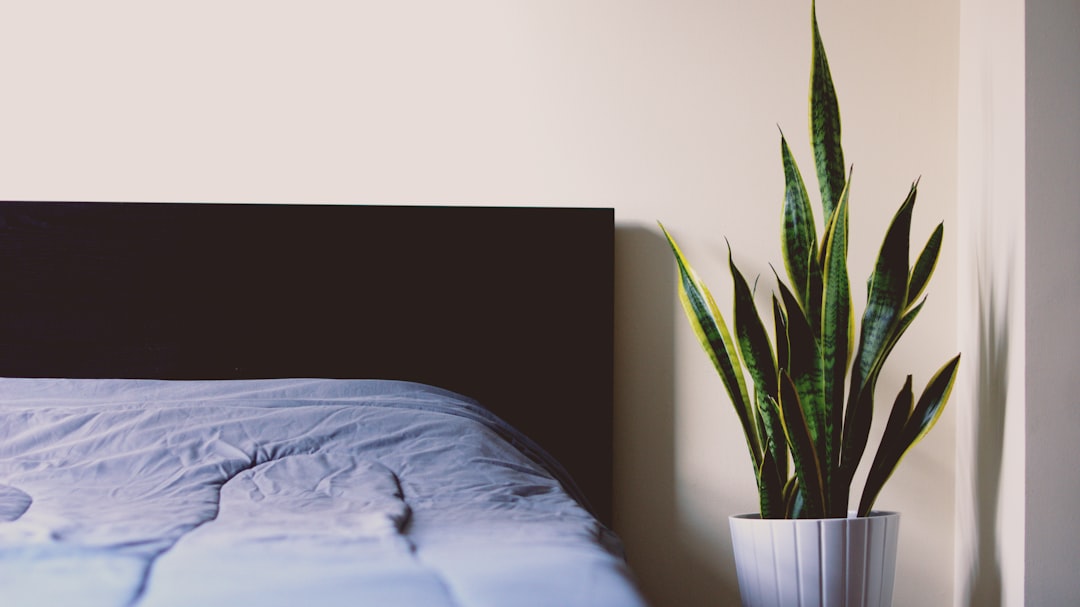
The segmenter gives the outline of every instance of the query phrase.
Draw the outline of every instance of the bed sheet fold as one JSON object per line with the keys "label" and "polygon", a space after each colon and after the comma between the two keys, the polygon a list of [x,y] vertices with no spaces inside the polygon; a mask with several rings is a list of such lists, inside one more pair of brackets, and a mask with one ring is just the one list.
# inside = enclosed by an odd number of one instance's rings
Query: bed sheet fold
{"label": "bed sheet fold", "polygon": [[0,379],[0,595],[5,606],[29,605],[410,605],[466,607],[521,605],[635,606],[643,604],[611,534],[580,505],[560,470],[537,447],[469,399],[428,385],[375,380],[256,380],[201,382]]}

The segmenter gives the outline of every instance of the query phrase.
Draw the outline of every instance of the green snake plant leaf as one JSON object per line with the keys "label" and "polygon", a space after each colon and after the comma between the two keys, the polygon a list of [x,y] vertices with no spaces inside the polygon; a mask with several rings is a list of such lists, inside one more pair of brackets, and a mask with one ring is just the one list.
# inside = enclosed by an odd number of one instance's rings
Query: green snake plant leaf
{"label": "green snake plant leaf", "polygon": [[831,216],[844,188],[845,176],[845,165],[841,141],[841,127],[839,106],[816,16],[816,3],[812,3],[812,35],[813,39],[811,71],[810,102],[810,129],[816,168],[824,213],[826,219]]}
{"label": "green snake plant leaf", "polygon": [[729,266],[733,280],[735,325],[737,340],[744,362],[757,389],[777,399],[777,372],[773,351],[766,331],[755,306],[752,293],[743,275],[734,263],[729,245]]}
{"label": "green snake plant leaf", "polygon": [[868,301],[863,315],[859,346],[852,366],[850,385],[844,423],[841,459],[842,477],[849,486],[855,470],[865,450],[873,415],[874,390],[880,370],[900,335],[914,317],[911,313],[905,317],[904,313],[907,303],[909,241],[911,218],[917,190],[914,183],[906,199],[894,217],[885,237],[873,272],[868,282]]}
{"label": "green snake plant leaf", "polygon": [[756,472],[761,467],[762,455],[755,424],[753,407],[747,392],[735,344],[714,300],[706,286],[698,278],[675,241],[661,224],[661,228],[674,254],[679,272],[679,294],[684,310],[699,341],[716,368],[731,399],[743,429]]}
{"label": "green snake plant leaf", "polygon": [[907,305],[909,306],[921,295],[929,281],[937,262],[943,237],[943,224],[939,223],[920,254],[912,271],[908,289],[908,296]]}
{"label": "green snake plant leaf", "polygon": [[792,519],[802,518],[805,505],[805,501],[796,476],[792,476],[784,486],[785,514],[785,518]]}
{"label": "green snake plant leaf", "polygon": [[926,298],[925,298],[909,310],[901,317],[900,321],[896,326],[888,342],[882,351],[872,370],[872,374],[875,379],[889,356],[900,339],[913,322],[926,303]]}
{"label": "green snake plant leaf", "polygon": [[791,291],[784,283],[780,281],[779,289],[786,311],[790,365],[786,370],[794,385],[798,394],[807,427],[818,458],[824,463],[827,413],[825,409],[821,351],[816,338],[803,312]]}
{"label": "green snake plant leaf", "polygon": [[905,451],[922,439],[932,428],[936,424],[942,413],[953,388],[961,356],[958,354],[949,361],[931,378],[914,408],[908,422],[905,426],[904,440],[906,444]]}
{"label": "green snake plant leaf", "polygon": [[918,403],[912,408],[911,380],[910,376],[895,404],[878,452],[871,467],[857,513],[862,516],[869,514],[880,491],[907,452],[928,433],[940,417],[952,391],[960,359],[958,355],[949,361],[931,378],[919,399]]}
{"label": "green snake plant leaf", "polygon": [[786,271],[800,302],[816,330],[818,315],[820,308],[822,281],[815,222],[808,194],[803,179],[785,138],[781,135],[781,149],[785,180],[785,196],[783,212],[782,249]]}
{"label": "green snake plant leaf", "polygon": [[759,422],[763,430],[762,434],[771,451],[775,473],[787,476],[787,449],[778,412],[769,403],[778,400],[776,360],[765,328],[753,300],[752,292],[743,275],[734,262],[729,245],[729,267],[733,279],[735,330],[743,362],[754,383]]}
{"label": "green snake plant leaf", "polygon": [[[805,425],[815,452],[815,458],[819,463],[824,487],[830,487],[833,470],[826,464],[828,432],[827,422],[829,415],[824,398],[824,379],[821,352],[817,339],[795,297],[787,286],[778,277],[778,284],[785,310],[773,313],[784,319],[788,355],[788,364],[782,369],[792,381],[800,401]],[[823,495],[825,513],[831,503],[831,493]]]}
{"label": "green snake plant leaf", "polygon": [[774,294],[772,297],[772,302],[774,321],[774,334],[776,339],[778,372],[784,370],[790,371],[790,358],[789,347],[787,339],[788,331],[787,326],[788,324],[786,316],[778,299]]}
{"label": "green snake plant leaf", "polygon": [[823,296],[821,334],[822,362],[825,407],[828,413],[826,424],[827,439],[825,444],[826,470],[838,469],[842,434],[844,403],[844,384],[854,344],[854,318],[847,265],[848,233],[848,206],[851,178],[849,174],[845,189],[829,223],[823,244],[824,257],[823,270]]}
{"label": "green snake plant leaf", "polygon": [[[767,417],[770,423],[768,431],[775,440],[778,448],[776,454],[778,468],[781,478],[788,478],[787,454],[788,450],[777,399],[763,403],[768,406],[768,411],[759,411],[760,417]],[[789,368],[790,361],[787,337],[787,321],[778,299],[774,294],[772,298],[777,356],[776,360],[778,373]],[[759,402],[759,407],[763,405]]]}
{"label": "green snake plant leaf", "polygon": [[895,451],[903,437],[904,428],[911,415],[914,406],[913,377],[909,374],[906,378],[905,383],[898,394],[885,427],[879,447],[879,452],[875,459],[875,464],[882,454]]}
{"label": "green snake plant leaf", "polygon": [[774,450],[769,443],[763,453],[763,461],[757,475],[760,512],[762,518],[769,519],[777,519],[784,518],[786,514],[786,505],[783,494],[783,483],[777,463],[772,454]]}
{"label": "green snake plant leaf", "polygon": [[[874,394],[878,377],[890,353],[917,316],[925,304],[925,298],[919,304],[904,314],[871,370],[862,390],[857,397],[861,400],[844,422],[844,438],[841,465],[841,478],[845,480],[842,488],[846,495],[856,468],[861,460],[868,439],[874,405]],[[834,487],[835,492],[841,490]]]}
{"label": "green snake plant leaf", "polygon": [[852,373],[852,391],[857,392],[861,388],[892,334],[896,324],[907,305],[907,289],[909,281],[909,243],[911,219],[917,190],[914,184],[907,197],[893,218],[882,245],[872,274],[868,281],[868,301],[863,314],[860,341]]}
{"label": "green snake plant leaf", "polygon": [[796,475],[805,505],[799,513],[806,518],[820,518],[824,516],[825,508],[821,463],[809,431],[803,408],[794,382],[788,373],[782,372],[780,379],[780,404],[787,441],[790,447]]}
{"label": "green snake plant leaf", "polygon": [[761,428],[760,433],[767,446],[769,454],[773,461],[774,471],[777,477],[777,482],[782,484],[788,476],[788,447],[784,431],[781,413],[776,399],[769,395],[761,392],[755,392],[758,406],[758,417]]}
{"label": "green snake plant leaf", "polygon": [[874,496],[869,500],[871,504],[883,485],[887,476],[884,471],[895,463],[894,456],[902,450],[900,446],[904,432],[904,428],[911,414],[914,403],[914,397],[912,389],[912,376],[908,375],[904,384],[895,400],[883,434],[864,489],[863,498],[860,502],[860,509],[867,504],[867,496]]}
{"label": "green snake plant leaf", "polygon": [[753,396],[754,400],[751,402],[755,402],[759,413],[755,416],[756,430],[758,439],[761,446],[763,454],[766,448],[770,448],[774,449],[774,460],[775,458],[775,447],[770,446],[768,443],[769,431],[767,425],[767,421],[760,412],[762,408],[762,398],[759,392],[755,390]]}

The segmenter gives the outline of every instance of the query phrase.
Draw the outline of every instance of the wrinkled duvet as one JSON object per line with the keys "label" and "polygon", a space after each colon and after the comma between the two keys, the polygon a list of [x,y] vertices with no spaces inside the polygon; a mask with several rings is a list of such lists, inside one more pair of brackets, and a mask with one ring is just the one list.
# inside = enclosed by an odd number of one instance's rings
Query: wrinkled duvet
{"label": "wrinkled duvet", "polygon": [[424,385],[385,381],[299,379],[186,382],[139,380],[52,380],[0,379],[0,606],[370,605],[391,607],[630,606],[642,605],[612,536],[586,512],[557,479],[560,471],[530,442],[467,398]]}

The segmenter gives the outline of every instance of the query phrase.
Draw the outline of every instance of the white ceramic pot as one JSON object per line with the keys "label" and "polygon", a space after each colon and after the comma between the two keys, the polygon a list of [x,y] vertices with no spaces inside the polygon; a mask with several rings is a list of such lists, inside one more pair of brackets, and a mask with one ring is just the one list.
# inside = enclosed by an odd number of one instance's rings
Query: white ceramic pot
{"label": "white ceramic pot", "polygon": [[895,570],[900,514],[891,512],[873,512],[867,517],[855,517],[853,513],[846,519],[764,520],[758,514],[731,516],[730,523],[740,592],[744,607],[891,607]]}

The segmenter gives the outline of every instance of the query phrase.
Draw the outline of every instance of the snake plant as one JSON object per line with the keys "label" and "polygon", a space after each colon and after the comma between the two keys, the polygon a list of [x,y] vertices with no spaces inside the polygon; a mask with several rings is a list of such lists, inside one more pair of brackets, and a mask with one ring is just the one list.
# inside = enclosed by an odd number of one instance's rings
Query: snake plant
{"label": "snake plant", "polygon": [[[868,283],[868,292],[857,341],[848,271],[850,170],[845,170],[838,103],[812,1],[812,58],[810,100],[810,132],[825,229],[819,239],[808,191],[783,133],[779,136],[785,185],[781,242],[787,281],[777,275],[778,293],[772,294],[771,334],[754,303],[753,291],[727,251],[734,295],[732,334],[707,287],[697,276],[672,236],[660,225],[677,261],[680,299],[697,337],[719,374],[742,426],[753,463],[762,518],[834,518],[847,516],[853,478],[869,442],[878,379],[887,358],[925,304],[924,291],[936,265],[942,243],[943,225],[939,224],[911,266],[909,260],[910,226],[919,182],[914,182],[887,230]],[[915,401],[910,374],[896,397],[859,501],[858,516],[869,514],[880,491],[906,453],[939,419],[951,391],[959,362],[959,354],[941,367]]]}

